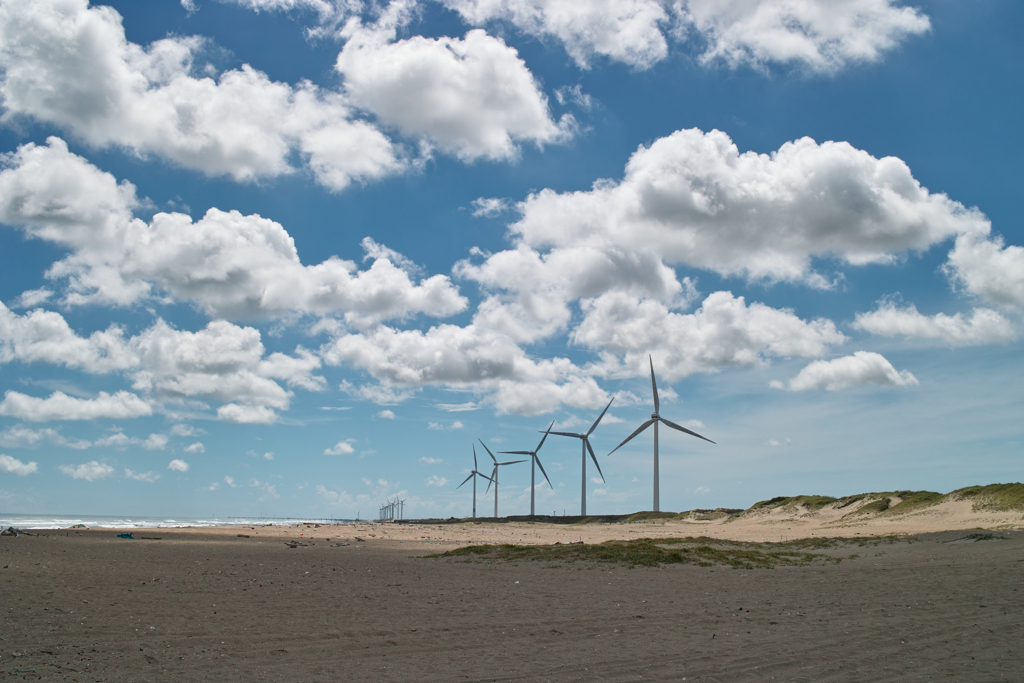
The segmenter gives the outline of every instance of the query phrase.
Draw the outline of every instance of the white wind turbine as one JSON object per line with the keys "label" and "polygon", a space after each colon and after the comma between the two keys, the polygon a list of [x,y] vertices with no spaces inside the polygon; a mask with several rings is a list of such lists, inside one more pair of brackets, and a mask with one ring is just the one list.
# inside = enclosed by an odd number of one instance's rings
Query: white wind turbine
{"label": "white wind turbine", "polygon": [[613,453],[653,424],[654,432],[653,490],[653,508],[655,512],[660,511],[659,480],[659,441],[658,422],[663,423],[669,427],[712,443],[716,443],[659,415],[660,404],[653,367],[653,359],[649,356],[654,404],[655,410],[650,419],[645,422],[614,449],[608,455]]}
{"label": "white wind turbine", "polygon": [[478,470],[477,456],[475,450],[475,444],[473,447],[474,467],[470,474],[457,488],[459,488],[472,478],[473,480],[473,496],[472,517],[476,519],[476,500],[477,496],[476,491],[476,475],[490,481],[492,480]]}
{"label": "white wind turbine", "polygon": [[580,438],[582,442],[582,477],[581,500],[581,516],[586,516],[586,484],[587,480],[586,473],[586,459],[588,450],[603,482],[604,478],[593,450],[589,442],[589,437],[596,428],[614,399],[614,396],[612,399],[595,421],[589,430],[585,434],[561,432],[549,432],[552,434],[570,437]]}
{"label": "white wind turbine", "polygon": [[552,490],[553,486],[541,463],[537,454],[543,445],[555,421],[552,421],[535,450],[531,451],[519,451],[499,452],[503,454],[521,454],[531,456],[531,502],[530,515],[535,516],[535,471],[536,467],[540,467],[540,469]]}
{"label": "white wind turbine", "polygon": [[[495,487],[494,502],[494,517],[498,518],[498,468],[501,466],[525,462],[525,460],[503,462],[499,463],[493,454],[482,440],[478,438],[494,462],[491,480]],[[491,484],[489,482],[487,491],[489,489]]]}

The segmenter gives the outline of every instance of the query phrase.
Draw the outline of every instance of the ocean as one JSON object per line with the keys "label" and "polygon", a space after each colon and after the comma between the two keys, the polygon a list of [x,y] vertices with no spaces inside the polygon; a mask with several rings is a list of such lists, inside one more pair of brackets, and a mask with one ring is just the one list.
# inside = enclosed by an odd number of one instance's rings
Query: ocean
{"label": "ocean", "polygon": [[365,520],[311,518],[241,517],[216,517],[202,518],[180,517],[114,516],[94,515],[25,515],[0,513],[0,526],[4,529],[11,527],[18,529],[65,529],[81,525],[88,528],[136,529],[157,528],[236,526],[295,525],[306,523],[332,524],[337,523],[352,523]]}

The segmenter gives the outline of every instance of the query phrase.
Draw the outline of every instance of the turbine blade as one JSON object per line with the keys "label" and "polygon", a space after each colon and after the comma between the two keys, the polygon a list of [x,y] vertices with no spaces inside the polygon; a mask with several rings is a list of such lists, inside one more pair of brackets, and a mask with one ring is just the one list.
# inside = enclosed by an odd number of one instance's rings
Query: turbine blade
{"label": "turbine blade", "polygon": [[493,481],[491,479],[481,472],[476,471],[473,473],[489,481]]}
{"label": "turbine blade", "polygon": [[595,421],[591,427],[586,433],[586,436],[589,436],[594,431],[614,400],[614,396],[609,402],[609,403]]}
{"label": "turbine blade", "polygon": [[639,434],[656,421],[652,418],[644,423],[638,428],[629,436],[611,451],[607,454],[610,455],[620,448]]}
{"label": "turbine blade", "polygon": [[516,460],[518,461],[513,461],[497,463],[497,465],[501,466],[525,462],[528,460]]}
{"label": "turbine blade", "polygon": [[547,437],[550,433],[551,428],[553,427],[554,421],[552,421],[541,440],[537,447],[533,453],[534,456],[541,448]]}
{"label": "turbine blade", "polygon": [[489,492],[489,489],[492,483],[495,483],[495,479],[497,475],[497,471],[498,467],[497,463],[496,463],[492,472],[492,476],[489,480],[489,483],[485,492],[485,493]]}
{"label": "turbine blade", "polygon": [[552,489],[553,491],[553,486],[550,481],[545,471],[541,462],[538,457],[534,454],[533,458],[542,472],[542,473]]}
{"label": "turbine blade", "polygon": [[682,432],[686,433],[704,440],[714,444],[715,442],[703,436],[670,421],[664,418],[659,417],[659,420],[665,425]]}
{"label": "turbine blade", "polygon": [[570,437],[583,438],[584,435],[576,433],[558,432],[550,432],[550,434]]}
{"label": "turbine blade", "polygon": [[595,454],[588,440],[584,440],[584,442],[601,477],[603,482],[605,481],[604,477]]}
{"label": "turbine blade", "polygon": [[467,482],[474,476],[475,472],[473,472],[456,488],[458,489],[459,488]]}
{"label": "turbine blade", "polygon": [[658,393],[653,366],[653,359],[649,354],[653,395],[655,407],[655,413],[660,413],[660,405]]}
{"label": "turbine blade", "polygon": [[494,455],[484,443],[481,439],[477,438],[495,463],[497,462],[497,461]]}
{"label": "turbine blade", "polygon": [[532,455],[535,453],[528,451],[501,451],[503,452],[499,452],[499,454],[515,454]]}
{"label": "turbine blade", "polygon": [[474,466],[474,470],[478,469],[477,457],[475,449],[475,443],[473,446]]}

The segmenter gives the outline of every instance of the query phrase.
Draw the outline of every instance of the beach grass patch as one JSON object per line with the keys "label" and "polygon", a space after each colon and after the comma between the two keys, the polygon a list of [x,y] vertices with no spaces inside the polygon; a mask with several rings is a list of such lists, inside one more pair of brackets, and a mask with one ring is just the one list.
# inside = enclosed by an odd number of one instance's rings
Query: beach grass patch
{"label": "beach grass patch", "polygon": [[678,514],[671,512],[665,512],[643,511],[632,514],[623,521],[626,523],[633,523],[660,520],[665,520],[678,518]]}
{"label": "beach grass patch", "polygon": [[949,496],[973,501],[975,511],[1024,511],[1024,484],[1018,483],[996,484],[984,486],[972,486],[954,491]]}
{"label": "beach grass patch", "polygon": [[473,557],[482,561],[540,561],[559,564],[586,561],[625,564],[629,566],[655,566],[675,564],[689,564],[701,566],[728,566],[739,569],[753,569],[818,564],[839,563],[838,558],[808,551],[808,548],[829,548],[829,539],[809,539],[788,543],[748,543],[698,537],[689,538],[614,540],[598,544],[514,545],[510,544],[474,545],[426,556],[430,558],[458,558]]}

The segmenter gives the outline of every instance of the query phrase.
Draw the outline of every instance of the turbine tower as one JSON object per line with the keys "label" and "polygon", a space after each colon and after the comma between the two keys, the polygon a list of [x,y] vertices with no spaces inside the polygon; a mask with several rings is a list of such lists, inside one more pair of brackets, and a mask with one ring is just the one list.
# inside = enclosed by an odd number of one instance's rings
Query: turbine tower
{"label": "turbine tower", "polygon": [[614,399],[614,396],[612,399],[595,421],[589,430],[585,434],[560,432],[549,432],[552,434],[570,437],[580,438],[582,443],[582,476],[581,499],[581,516],[587,516],[586,505],[586,459],[588,450],[603,482],[604,478],[593,450],[589,442],[589,437],[596,428]]}
{"label": "turbine tower", "polygon": [[472,478],[473,480],[473,496],[472,517],[476,519],[476,500],[477,496],[476,491],[476,476],[479,476],[491,482],[490,478],[478,471],[477,456],[475,450],[475,444],[473,447],[474,467],[470,474],[457,488],[459,488]]}
{"label": "turbine tower", "polygon": [[530,515],[535,517],[535,471],[538,466],[552,489],[553,487],[541,463],[537,454],[549,434],[554,422],[553,420],[535,450],[531,451],[519,451],[499,452],[503,454],[521,454],[531,456],[531,502]]}
{"label": "turbine tower", "polygon": [[649,420],[645,422],[608,454],[609,456],[653,424],[654,428],[653,493],[653,508],[655,512],[660,511],[659,480],[659,440],[658,423],[660,422],[671,428],[707,441],[714,444],[715,442],[660,416],[660,404],[653,367],[653,359],[649,356],[654,404],[654,412]]}
{"label": "turbine tower", "polygon": [[[498,468],[502,466],[524,462],[526,460],[503,462],[499,463],[492,452],[489,449],[483,441],[478,438],[494,462],[491,480],[495,487],[494,502],[494,517],[498,518]],[[489,482],[487,491],[491,487]]]}

